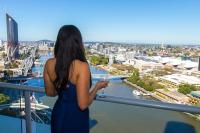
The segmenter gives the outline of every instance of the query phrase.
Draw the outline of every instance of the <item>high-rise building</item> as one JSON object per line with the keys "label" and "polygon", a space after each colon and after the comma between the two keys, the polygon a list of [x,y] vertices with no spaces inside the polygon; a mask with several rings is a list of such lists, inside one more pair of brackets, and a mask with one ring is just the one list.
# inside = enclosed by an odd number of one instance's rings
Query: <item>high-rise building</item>
{"label": "high-rise building", "polygon": [[200,71],[200,58],[199,56],[198,67],[198,71]]}
{"label": "high-rise building", "polygon": [[3,45],[3,41],[1,39],[0,42],[0,46]]}
{"label": "high-rise building", "polygon": [[100,43],[97,47],[97,51],[102,53],[104,48],[105,47],[101,44]]}
{"label": "high-rise building", "polygon": [[10,15],[6,14],[7,31],[7,52],[8,60],[10,60],[18,58],[19,54],[18,41],[18,26],[16,22]]}
{"label": "high-rise building", "polygon": [[113,55],[111,53],[109,56],[109,65],[111,66],[112,65],[114,61],[113,60]]}

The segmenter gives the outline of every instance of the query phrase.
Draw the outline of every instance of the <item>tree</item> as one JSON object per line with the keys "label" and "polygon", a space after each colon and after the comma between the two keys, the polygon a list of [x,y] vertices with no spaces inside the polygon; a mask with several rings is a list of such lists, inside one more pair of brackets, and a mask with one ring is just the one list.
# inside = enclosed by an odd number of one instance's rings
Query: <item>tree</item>
{"label": "tree", "polygon": [[7,77],[9,77],[13,75],[13,71],[9,70],[5,70],[4,72],[4,76]]}
{"label": "tree", "polygon": [[137,83],[137,85],[143,88],[145,87],[145,82],[141,80],[138,80]]}
{"label": "tree", "polygon": [[109,61],[109,59],[107,57],[103,56],[98,56],[92,55],[94,56],[91,56],[90,60],[92,64],[97,65],[103,64],[101,65],[107,65]]}
{"label": "tree", "polygon": [[92,56],[91,59],[91,63],[95,65],[98,65],[99,63],[99,58],[96,56]]}
{"label": "tree", "polygon": [[109,61],[109,59],[108,58],[104,56],[100,56],[99,59],[100,57],[99,61],[100,59],[100,64],[107,65]]}
{"label": "tree", "polygon": [[178,93],[179,92],[184,94],[188,94],[192,92],[190,91],[196,91],[197,89],[194,85],[186,84],[183,84],[179,85]]}
{"label": "tree", "polygon": [[113,63],[117,63],[116,57],[114,55],[113,62]]}
{"label": "tree", "polygon": [[3,52],[2,55],[3,58],[6,58],[7,54]]}
{"label": "tree", "polygon": [[169,67],[164,67],[163,69],[159,69],[159,70],[152,71],[152,74],[155,74],[157,76],[161,76],[169,74],[173,72],[173,69]]}
{"label": "tree", "polygon": [[15,62],[12,64],[12,68],[18,68],[18,66]]}
{"label": "tree", "polygon": [[0,103],[6,103],[10,98],[7,96],[3,94],[0,94]]}
{"label": "tree", "polygon": [[128,78],[129,82],[130,80],[131,82],[136,84],[138,80],[140,80],[139,74],[139,70],[138,69],[134,69],[132,75]]}
{"label": "tree", "polygon": [[145,77],[140,78],[139,71],[138,69],[134,69],[133,73],[132,74],[128,79],[128,81],[129,81],[143,88],[148,91],[155,91],[157,89],[163,88],[163,86],[158,83],[155,79],[145,76]]}

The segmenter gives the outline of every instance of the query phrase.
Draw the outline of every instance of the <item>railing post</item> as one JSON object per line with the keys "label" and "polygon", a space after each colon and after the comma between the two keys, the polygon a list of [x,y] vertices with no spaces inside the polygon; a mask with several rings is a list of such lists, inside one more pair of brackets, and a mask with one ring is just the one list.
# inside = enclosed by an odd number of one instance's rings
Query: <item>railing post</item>
{"label": "railing post", "polygon": [[25,114],[26,128],[26,133],[31,133],[32,131],[31,115],[31,110],[30,95],[30,91],[25,91]]}

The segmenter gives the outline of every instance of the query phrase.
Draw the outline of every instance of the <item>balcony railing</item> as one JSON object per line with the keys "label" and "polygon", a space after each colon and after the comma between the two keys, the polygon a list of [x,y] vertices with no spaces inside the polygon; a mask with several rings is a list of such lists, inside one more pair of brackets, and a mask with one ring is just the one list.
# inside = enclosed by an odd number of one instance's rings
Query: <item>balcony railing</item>
{"label": "balcony railing", "polygon": [[[143,100],[137,99],[130,99],[121,97],[109,96],[102,97],[98,95],[97,95],[95,100],[98,101],[113,103],[121,104],[125,105],[138,106],[150,108],[153,108],[167,110],[182,112],[185,112],[195,114],[200,114],[200,107],[198,106],[191,106],[187,105],[177,104],[166,103],[158,101]],[[11,89],[19,91],[23,94],[25,102],[25,105],[20,105],[21,106],[25,106],[25,116],[24,114],[25,124],[26,128],[25,128],[27,133],[31,133],[33,131],[32,128],[32,118],[31,116],[33,115],[31,111],[31,103],[30,99],[31,93],[39,93],[44,94],[45,92],[43,87],[36,87],[19,84],[3,83],[2,81],[0,84],[0,88],[3,89]],[[5,105],[0,105],[0,108],[4,108]],[[37,117],[37,115],[34,115],[34,117]],[[40,121],[38,116],[38,121]],[[21,102],[19,103],[21,104]]]}

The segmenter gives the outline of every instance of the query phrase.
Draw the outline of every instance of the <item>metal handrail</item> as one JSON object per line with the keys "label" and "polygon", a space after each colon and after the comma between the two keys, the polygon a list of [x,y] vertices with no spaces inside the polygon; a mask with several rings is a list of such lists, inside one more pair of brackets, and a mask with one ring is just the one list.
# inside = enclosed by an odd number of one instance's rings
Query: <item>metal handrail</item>
{"label": "metal handrail", "polygon": [[97,96],[96,100],[100,101],[116,103],[121,104],[131,105],[135,106],[139,106],[143,107],[152,108],[168,110],[174,111],[185,112],[191,113],[200,114],[200,106],[195,106],[180,104],[169,103],[158,101],[149,100],[135,99],[119,97],[112,96],[108,96],[102,97],[97,95]]}
{"label": "metal handrail", "polygon": [[45,93],[45,91],[43,87],[28,86],[26,85],[16,84],[10,83],[0,82],[0,88],[11,89],[18,90],[27,91],[39,93]]}
{"label": "metal handrail", "polygon": [[[131,99],[120,97],[110,96],[106,96],[102,97],[98,95],[97,94],[96,99],[97,101],[101,101],[115,103],[129,105],[146,107],[151,108],[155,108],[160,109],[177,111],[184,112],[195,113],[199,113],[200,115],[200,107],[196,106],[183,105],[177,104],[166,103],[158,101],[143,100],[135,99]],[[25,93],[25,110],[26,132],[28,133],[32,133],[31,112],[30,93],[31,92],[41,93],[45,93],[45,91],[43,87],[39,87],[29,86],[25,85],[8,83],[0,82],[0,88],[11,89],[22,91],[26,92]]]}
{"label": "metal handrail", "polygon": [[[167,103],[159,101],[145,100],[137,99],[125,98],[121,97],[109,96],[102,97],[98,95],[97,94],[96,99],[97,101],[101,101],[114,103],[130,105],[137,106],[152,108],[168,110],[183,112],[193,113],[200,114],[200,106],[192,106],[188,105]],[[18,90],[33,92],[40,93],[45,93],[45,91],[43,87],[37,87],[24,85],[8,83],[0,82],[0,88],[4,88]]]}

